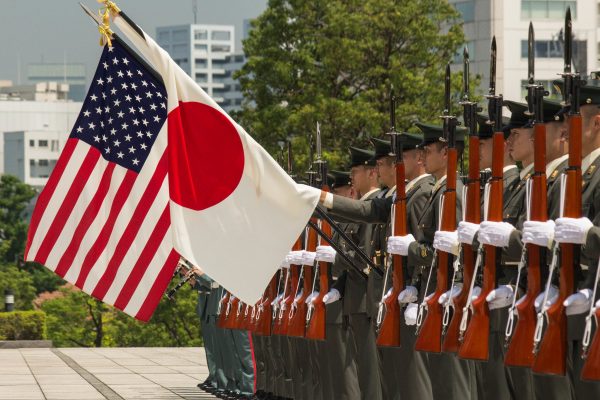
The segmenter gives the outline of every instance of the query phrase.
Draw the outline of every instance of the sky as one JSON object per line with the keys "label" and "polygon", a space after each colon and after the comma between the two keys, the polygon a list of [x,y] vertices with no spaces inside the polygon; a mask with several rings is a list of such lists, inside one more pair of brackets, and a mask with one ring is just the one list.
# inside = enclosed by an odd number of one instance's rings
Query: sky
{"label": "sky", "polygon": [[[11,80],[16,83],[20,73],[21,83],[26,83],[26,67],[28,63],[36,62],[62,63],[65,59],[69,62],[86,64],[88,78],[93,75],[100,55],[99,36],[97,29],[89,17],[84,14],[78,3],[80,1],[96,12],[101,6],[94,0],[0,0],[2,7],[0,14],[0,80]],[[156,27],[194,23],[192,0],[116,0],[116,4],[147,33],[154,37]],[[266,8],[267,0],[197,0],[198,8],[197,23],[236,25],[236,51],[241,49],[240,39],[242,35],[243,20],[256,17]]]}

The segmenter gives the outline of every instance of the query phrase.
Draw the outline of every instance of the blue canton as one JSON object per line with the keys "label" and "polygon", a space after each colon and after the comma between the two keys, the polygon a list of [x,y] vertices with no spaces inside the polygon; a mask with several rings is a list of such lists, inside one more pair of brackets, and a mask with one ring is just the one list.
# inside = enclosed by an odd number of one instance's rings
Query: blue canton
{"label": "blue canton", "polygon": [[167,118],[167,102],[166,91],[163,84],[159,82],[121,44],[115,41],[112,47],[105,46],[97,69],[81,111],[69,137],[79,139],[98,149],[106,160],[139,173],[147,158],[158,134]]}

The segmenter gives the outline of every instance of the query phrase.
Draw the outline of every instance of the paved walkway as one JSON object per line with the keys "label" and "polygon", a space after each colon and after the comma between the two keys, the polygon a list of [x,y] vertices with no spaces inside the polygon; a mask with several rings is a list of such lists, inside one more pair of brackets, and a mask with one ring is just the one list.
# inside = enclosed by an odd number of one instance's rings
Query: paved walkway
{"label": "paved walkway", "polygon": [[135,399],[213,399],[212,395],[200,391],[196,386],[208,376],[204,348],[36,348],[34,349],[0,349],[0,399],[19,400],[93,400],[107,399],[112,400]]}

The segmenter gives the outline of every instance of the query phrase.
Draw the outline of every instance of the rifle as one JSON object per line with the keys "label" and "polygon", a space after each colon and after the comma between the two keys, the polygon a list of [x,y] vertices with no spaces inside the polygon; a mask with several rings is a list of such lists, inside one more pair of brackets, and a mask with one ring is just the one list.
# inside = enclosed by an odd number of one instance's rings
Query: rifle
{"label": "rifle", "polygon": [[[486,297],[496,286],[496,268],[497,250],[494,246],[484,245],[482,258],[484,262],[482,293],[473,301],[469,298],[468,302],[472,309],[471,319],[467,326],[468,312],[463,315],[459,336],[459,340],[462,339],[458,354],[461,358],[487,360],[489,356],[489,336],[490,332],[489,311]],[[489,205],[487,219],[491,221],[502,221],[503,195],[503,169],[504,147],[504,135],[502,131],[502,118],[503,96],[495,94],[496,74],[496,56],[497,52],[495,36],[491,45],[490,84],[489,91],[487,96],[489,117],[494,126],[493,145],[492,174],[489,183]]]}
{"label": "rifle", "polygon": [[[381,347],[401,347],[401,308],[397,300],[398,296],[405,286],[403,272],[405,258],[398,255],[388,255],[386,272],[377,319],[377,326],[378,334],[376,344]],[[406,216],[405,168],[402,156],[402,144],[398,133],[395,129],[395,99],[392,87],[390,98],[390,128],[391,154],[396,156],[395,166],[396,172],[396,198],[392,206],[391,217],[392,225],[391,230],[393,236],[404,236],[408,234]],[[391,271],[392,275],[392,293],[384,299],[387,288],[387,282]]]}
{"label": "rifle", "polygon": [[[469,100],[469,54],[466,46],[463,53],[463,98],[462,102],[464,123],[469,130],[469,167],[468,176],[463,191],[464,220],[473,223],[479,223],[481,219],[479,155],[479,138],[477,128],[476,116],[478,111],[478,104]],[[444,312],[444,328],[447,327],[442,348],[444,352],[456,353],[460,345],[459,336],[461,323],[465,307],[470,297],[471,285],[474,276],[475,264],[477,253],[476,249],[470,244],[461,244],[461,251],[463,258],[463,286],[458,296],[453,299],[450,294]],[[447,320],[449,312],[449,305],[453,302],[452,318],[447,326]]]}
{"label": "rifle", "polygon": [[[541,341],[532,370],[539,373],[565,375],[568,346],[567,339],[567,319],[563,303],[567,297],[575,291],[574,268],[579,261],[580,245],[568,243],[560,243],[558,251],[560,258],[559,296],[554,304],[545,310],[546,297],[543,302],[541,314],[546,316],[547,324],[546,330]],[[581,169],[582,151],[582,121],[580,111],[579,90],[584,83],[577,72],[573,73],[571,69],[572,25],[570,7],[566,11],[565,30],[564,71],[562,75],[564,80],[564,89],[563,93],[565,105],[570,106],[569,115],[570,130],[569,137],[569,150],[568,167],[565,172],[566,176],[565,189],[560,193],[564,198],[564,217],[578,218],[582,216],[582,173]],[[535,339],[535,349],[540,341],[539,334]],[[552,278],[552,269],[548,275],[548,285]],[[543,322],[543,317],[538,316],[538,326]],[[555,251],[554,259],[558,257]],[[539,329],[541,334],[541,325]]]}
{"label": "rifle", "polygon": [[[294,299],[294,295],[293,288],[298,286],[301,265],[290,265],[287,276],[286,277],[283,295],[275,322],[275,330],[277,334],[283,335],[287,335],[288,332],[289,312]],[[291,251],[297,251],[302,250],[301,238],[298,238]]]}
{"label": "rifle", "polygon": [[280,274],[278,284],[276,301],[274,305],[273,305],[271,318],[272,332],[273,335],[281,335],[281,325],[277,323],[279,319],[279,314],[281,310],[282,301],[285,297],[289,279],[290,279],[290,272],[289,268],[281,267]]}
{"label": "rifle", "polygon": [[219,302],[217,314],[218,316],[217,322],[217,326],[222,329],[226,328],[226,320],[229,314],[230,310],[230,300],[231,294],[223,288],[224,294]]}
{"label": "rifle", "polygon": [[[582,370],[581,377],[584,380],[600,380],[600,335],[598,332],[598,324],[600,320],[600,304],[594,304],[596,297],[600,275],[600,259],[596,274],[593,293],[589,312],[586,318],[586,323],[582,342],[583,348],[582,358],[585,360]],[[589,345],[592,329],[592,318],[593,316],[596,323],[596,332],[591,347]]]}
{"label": "rifle", "polygon": [[[438,301],[439,297],[448,290],[449,278],[449,269],[452,264],[452,255],[442,251],[437,251],[434,260],[434,264],[437,258],[437,282],[435,292],[426,300],[427,314],[419,332],[414,348],[419,351],[436,352],[441,352],[442,340],[442,322],[443,310]],[[456,192],[457,170],[457,150],[455,146],[455,131],[458,124],[456,116],[450,114],[450,93],[451,87],[450,66],[449,62],[446,67],[445,86],[445,108],[442,116],[444,137],[448,144],[446,189],[443,194],[440,229],[446,231],[454,231],[456,227]]]}
{"label": "rifle", "polygon": [[270,336],[272,333],[272,320],[271,316],[273,308],[272,304],[271,304],[278,294],[278,283],[280,279],[279,277],[283,275],[279,270],[272,278],[256,308],[255,313],[253,316],[253,332],[260,336]]}
{"label": "rifle", "polygon": [[[315,290],[317,275],[319,279],[319,294],[311,301],[306,314],[306,333],[305,337],[308,339],[321,340],[325,340],[326,334],[326,306],[322,298],[328,293],[329,289],[330,263],[320,261],[316,263],[316,270],[314,276],[312,291]],[[330,191],[327,181],[327,162],[322,158],[321,139],[321,135],[318,122],[317,124],[316,157],[315,163],[317,166],[317,180],[320,181],[321,190]],[[325,235],[332,236],[332,227],[325,221],[321,220],[321,229]],[[321,244],[321,238],[319,238],[319,244]]]}
{"label": "rifle", "polygon": [[[534,221],[546,221],[548,217],[547,213],[546,158],[546,131],[543,122],[543,97],[548,94],[542,85],[536,84],[534,76],[535,48],[534,32],[532,22],[529,26],[529,42],[528,83],[527,90],[528,114],[532,120],[534,128],[534,172],[527,184],[532,188],[528,191],[531,195],[526,198],[528,219]],[[518,316],[517,324],[505,357],[505,364],[512,366],[531,367],[534,361],[533,344],[536,322],[536,312],[534,302],[541,289],[541,269],[544,262],[545,249],[535,244],[525,244],[523,251],[522,260],[519,266],[519,277],[527,256],[527,288],[526,297],[516,308]],[[509,311],[509,319],[506,330],[506,339],[509,340],[514,319],[513,306]],[[516,298],[516,288],[513,303]],[[516,284],[518,288],[518,278]]]}

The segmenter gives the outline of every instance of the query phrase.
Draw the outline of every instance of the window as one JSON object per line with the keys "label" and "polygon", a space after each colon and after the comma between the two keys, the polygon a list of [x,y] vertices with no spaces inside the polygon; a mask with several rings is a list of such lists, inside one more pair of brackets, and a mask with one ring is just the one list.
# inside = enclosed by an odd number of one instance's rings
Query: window
{"label": "window", "polygon": [[46,140],[38,140],[38,147],[48,147],[48,141]]}
{"label": "window", "polygon": [[207,45],[205,44],[195,44],[194,47],[195,50],[203,51],[207,51],[208,49]]}
{"label": "window", "polygon": [[567,7],[571,8],[572,17],[577,18],[577,1],[551,0],[522,0],[521,5],[521,19],[527,20],[530,19],[556,19],[560,20],[564,18]]}
{"label": "window", "polygon": [[461,1],[454,3],[454,6],[459,13],[460,13],[462,18],[464,22],[473,22],[475,19],[475,1]]}
{"label": "window", "polygon": [[51,151],[55,151],[55,152],[59,151],[59,141],[57,140],[52,140],[51,143]]}
{"label": "window", "polygon": [[207,74],[205,73],[196,73],[196,82],[201,83],[206,83],[207,81]]}
{"label": "window", "polygon": [[[562,99],[561,95],[553,84],[553,80],[536,80],[535,82],[543,85],[546,90],[550,93],[548,98],[558,99]],[[527,95],[527,90],[528,80],[521,80],[521,99],[525,99]]]}
{"label": "window", "polygon": [[213,31],[211,35],[212,40],[230,40],[231,34],[229,31]]}
{"label": "window", "polygon": [[36,164],[34,159],[30,159],[30,166],[35,167]]}
{"label": "window", "polygon": [[179,30],[177,31],[173,31],[172,40],[173,42],[177,42],[181,43],[182,42],[188,42],[189,40],[188,31],[186,30]]}
{"label": "window", "polygon": [[46,167],[50,164],[49,163],[47,159],[40,159],[38,163],[39,166],[42,167]]}
{"label": "window", "polygon": [[196,30],[194,34],[194,38],[197,40],[205,40],[209,37],[208,36],[207,30],[203,29],[199,30]]}
{"label": "window", "polygon": [[35,140],[30,140],[29,143],[30,147],[35,147]]}
{"label": "window", "polygon": [[170,32],[168,31],[160,31],[158,35],[158,41],[162,43],[165,43],[169,41],[170,37]]}
{"label": "window", "polygon": [[[551,40],[535,40],[535,58],[562,58],[564,54],[563,39],[561,37]],[[579,57],[584,55],[587,51],[587,40],[573,40],[573,57],[575,66],[578,67],[578,71],[583,72],[587,64],[586,62],[581,63]],[[528,58],[528,40],[521,40],[521,58]]]}
{"label": "window", "polygon": [[211,47],[211,51],[214,52],[229,52],[231,51],[231,47],[228,45],[212,45]]}
{"label": "window", "polygon": [[207,68],[207,61],[206,59],[202,59],[196,58],[195,61],[195,68]]}

